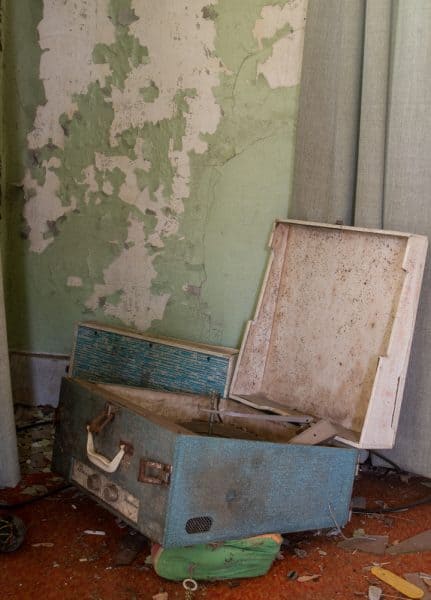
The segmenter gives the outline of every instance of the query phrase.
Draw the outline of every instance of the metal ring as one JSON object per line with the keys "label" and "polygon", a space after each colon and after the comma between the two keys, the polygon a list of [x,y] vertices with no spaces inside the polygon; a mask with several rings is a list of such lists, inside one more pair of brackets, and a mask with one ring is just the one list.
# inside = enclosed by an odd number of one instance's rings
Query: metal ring
{"label": "metal ring", "polygon": [[185,590],[191,591],[193,592],[197,590],[198,589],[198,585],[196,581],[190,578],[188,579],[183,580],[182,584]]}

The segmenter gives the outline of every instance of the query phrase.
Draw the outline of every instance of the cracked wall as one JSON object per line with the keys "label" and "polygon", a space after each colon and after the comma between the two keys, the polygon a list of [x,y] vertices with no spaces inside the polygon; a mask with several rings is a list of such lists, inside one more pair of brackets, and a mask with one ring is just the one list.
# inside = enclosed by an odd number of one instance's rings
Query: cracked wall
{"label": "cracked wall", "polygon": [[293,152],[306,6],[306,0],[275,1],[255,0],[206,2],[202,0],[161,0],[155,4],[138,0],[78,0],[71,2],[18,0],[7,5],[5,34],[7,58],[5,77],[10,83],[6,97],[7,123],[7,296],[10,346],[17,349],[51,352],[69,352],[73,322],[82,319],[95,319],[161,334],[234,346],[238,346],[245,323],[252,313],[266,260],[266,244],[273,219],[286,216],[292,178]]}

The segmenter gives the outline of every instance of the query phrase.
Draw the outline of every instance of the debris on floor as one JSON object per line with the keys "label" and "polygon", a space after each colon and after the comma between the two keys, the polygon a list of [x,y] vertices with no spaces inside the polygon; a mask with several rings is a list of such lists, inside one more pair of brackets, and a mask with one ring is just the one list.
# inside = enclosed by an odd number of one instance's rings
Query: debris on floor
{"label": "debris on floor", "polygon": [[352,509],[355,508],[365,509],[366,507],[366,498],[362,496],[357,496],[352,498],[351,505]]}
{"label": "debris on floor", "polygon": [[425,593],[422,597],[422,600],[431,600],[431,592],[430,587],[426,584],[427,578],[422,576],[424,575],[420,573],[405,573],[404,576],[405,579],[419,588]]}
{"label": "debris on floor", "polygon": [[[147,560],[147,546],[141,551],[130,565],[117,569],[113,567],[125,534],[113,515],[80,492],[71,488],[19,509],[19,515],[28,527],[26,540],[18,551],[2,555],[0,562],[0,597],[5,600],[31,597],[37,580],[40,596],[49,599],[75,600],[78,595],[86,600],[103,600],[114,597],[120,600],[151,600],[157,593],[168,593],[168,600],[184,600],[184,591],[180,581],[161,580]],[[224,581],[216,583],[207,582],[194,593],[194,600],[261,600],[266,597],[275,600],[349,600],[355,598],[367,599],[370,584],[382,588],[386,594],[379,600],[401,600],[402,595],[384,583],[378,584],[367,567],[379,565],[401,575],[431,573],[431,553],[421,553],[382,557],[362,552],[347,554],[338,547],[339,536],[326,537],[326,530],[315,532],[286,535],[283,547],[284,560],[275,560],[268,574],[258,578]],[[360,529],[378,535],[389,535],[390,541],[406,539],[417,531],[418,523],[426,530],[431,528],[431,509],[426,506],[419,506],[410,511],[394,515],[391,527],[373,515],[353,515],[352,520],[342,533],[350,539],[356,529]],[[411,480],[408,484],[400,483],[398,477],[390,475],[382,479],[371,473],[360,474],[355,486],[355,492],[367,497],[369,504],[373,498],[381,498],[389,505],[413,501],[421,495],[421,481]],[[105,536],[82,535],[85,529],[101,530],[107,532]],[[307,556],[301,558],[295,555],[294,548],[306,548]],[[426,584],[421,580],[411,582],[424,591]],[[318,575],[317,579],[298,582],[298,578]],[[52,547],[32,547],[41,543],[53,543]],[[0,496],[4,501],[9,496],[2,490]],[[422,600],[429,600],[425,594]]]}
{"label": "debris on floor", "polygon": [[386,583],[409,598],[412,599],[421,599],[424,595],[424,591],[417,586],[388,570],[380,567],[372,567],[371,572],[377,578]]}
{"label": "debris on floor", "polygon": [[34,543],[33,542],[32,547],[38,547],[36,548],[43,547],[49,548],[54,546],[54,544],[50,542],[42,542],[38,543]]}
{"label": "debris on floor", "polygon": [[0,552],[12,552],[18,549],[24,541],[26,529],[23,521],[18,516],[7,514],[2,515],[4,516],[0,516]]}
{"label": "debris on floor", "polygon": [[[168,594],[168,600],[185,598],[181,582],[161,580],[153,569],[145,546],[130,563],[119,569],[114,568],[122,548],[129,546],[125,539],[133,531],[81,492],[71,488],[35,501],[39,497],[21,492],[27,488],[42,486],[49,491],[56,488],[62,480],[46,472],[35,472],[24,473],[21,485],[16,490],[0,490],[0,502],[33,501],[15,511],[27,525],[26,539],[18,551],[0,555],[0,597],[5,600],[32,597],[35,580],[41,597],[66,600],[75,600],[77,596],[91,600],[103,600],[114,597],[120,600],[148,600],[159,594]],[[334,528],[332,537],[324,530],[302,534],[287,534],[283,541],[283,557],[275,561],[267,575],[257,578],[206,583],[195,592],[193,598],[197,600],[259,600],[263,598],[307,600],[345,600],[369,597],[369,588],[373,583],[371,569],[380,566],[404,575],[405,581],[413,584],[423,592],[422,600],[431,600],[427,583],[431,569],[431,553],[419,551],[381,558],[363,551],[347,555],[339,549],[340,531]],[[419,522],[425,533],[431,528],[431,511],[429,506],[418,505],[407,512],[391,514],[354,514],[352,520],[341,533],[357,545],[362,537],[353,537],[354,533],[374,538],[389,537],[391,544],[400,539],[398,546],[416,534]],[[365,498],[367,507],[384,507],[376,499],[388,507],[412,503],[423,497],[425,488],[420,478],[410,478],[404,483],[394,474],[363,468],[355,483],[354,495]],[[384,593],[380,600],[401,599],[401,595],[387,584],[381,583]],[[86,529],[105,532],[105,536],[83,535]],[[295,552],[295,548],[307,552],[299,557]]]}
{"label": "debris on floor", "polygon": [[297,578],[297,581],[301,583],[312,581],[314,581],[320,578],[321,576],[320,574],[316,574],[314,575],[309,575],[301,576]]}
{"label": "debris on floor", "polygon": [[368,591],[368,600],[380,600],[382,596],[383,592],[383,590],[379,587],[372,585],[370,585]]}
{"label": "debris on floor", "polygon": [[420,533],[416,535],[391,546],[387,550],[388,554],[395,555],[409,553],[422,552],[431,551],[431,529]]}
{"label": "debris on floor", "polygon": [[375,535],[365,536],[361,537],[352,537],[338,542],[338,547],[348,551],[358,551],[380,555],[385,553],[389,539],[387,535]]}
{"label": "debris on floor", "polygon": [[134,530],[129,530],[123,537],[120,543],[120,547],[113,561],[113,566],[118,567],[131,565],[141,552],[148,544],[148,540],[140,533]]}
{"label": "debris on floor", "polygon": [[[54,423],[54,408],[50,406],[36,407],[21,405],[17,405],[15,409],[15,419],[17,428],[21,475],[44,472],[50,474],[50,466],[52,454]],[[40,492],[35,491],[36,494]]]}

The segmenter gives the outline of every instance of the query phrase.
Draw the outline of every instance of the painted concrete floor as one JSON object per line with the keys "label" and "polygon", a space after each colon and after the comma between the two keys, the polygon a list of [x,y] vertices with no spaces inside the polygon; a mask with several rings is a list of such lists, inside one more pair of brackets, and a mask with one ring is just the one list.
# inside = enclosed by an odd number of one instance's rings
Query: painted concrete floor
{"label": "painted concrete floor", "polygon": [[[151,549],[146,545],[131,565],[114,567],[121,542],[128,530],[109,513],[72,487],[61,492],[12,511],[26,522],[27,532],[23,546],[14,553],[0,555],[0,599],[93,600],[150,600],[159,593],[166,592],[169,600],[186,598],[181,583],[168,582],[158,577],[146,561]],[[384,599],[405,598],[393,589],[377,580],[370,572],[370,565],[379,564],[399,575],[414,572],[431,573],[431,551],[396,556],[344,551],[337,544],[343,538],[339,535],[326,536],[326,532],[312,532],[288,537],[287,544],[267,575],[261,578],[200,584],[193,598],[214,600],[228,598],[235,600],[261,599],[288,600],[345,600],[367,598],[369,585],[377,585],[384,590]],[[431,490],[422,479],[401,477],[393,473],[370,470],[359,474],[353,495],[366,497],[367,507],[398,506],[431,494]],[[363,529],[366,534],[388,535],[391,544],[431,528],[431,503],[405,512],[383,515],[354,515],[342,534],[349,537],[356,529]],[[43,464],[42,469],[32,468],[24,475],[22,484],[14,490],[0,491],[0,503],[13,502],[33,497],[45,489],[56,488],[62,483],[47,472],[45,463],[39,459],[34,464]],[[289,577],[319,575],[317,580],[304,582]],[[36,452],[43,448],[45,458],[50,451],[46,444],[36,444]],[[105,535],[90,535],[83,533],[87,529],[103,531]]]}

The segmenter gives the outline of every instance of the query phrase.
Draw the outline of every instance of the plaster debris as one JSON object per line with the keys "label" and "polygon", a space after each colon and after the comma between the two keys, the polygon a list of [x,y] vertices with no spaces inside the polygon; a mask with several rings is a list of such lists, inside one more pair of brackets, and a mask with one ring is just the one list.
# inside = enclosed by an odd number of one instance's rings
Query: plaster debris
{"label": "plaster debris", "polygon": [[413,584],[422,590],[424,593],[422,600],[431,600],[431,592],[429,591],[429,587],[426,583],[426,579],[424,579],[422,573],[407,573],[403,575],[407,581]]}
{"label": "plaster debris", "polygon": [[388,554],[394,555],[411,553],[418,552],[426,552],[431,550],[431,529],[429,529],[409,538],[391,546],[387,550]]}
{"label": "plaster debris", "polygon": [[320,578],[322,576],[319,574],[315,574],[313,575],[309,575],[301,576],[297,578],[297,581],[301,583],[305,582],[314,581]]}
{"label": "plaster debris", "polygon": [[342,541],[337,544],[342,549],[353,552],[357,550],[368,553],[377,554],[384,554],[386,550],[388,542],[388,536],[380,535],[372,535],[374,536],[353,537]]}
{"label": "plaster debris", "polygon": [[381,588],[376,586],[370,585],[368,591],[368,600],[380,600],[381,597],[383,592]]}
{"label": "plaster debris", "polygon": [[29,494],[27,495],[37,496],[41,494],[44,494],[48,492],[48,488],[46,486],[42,485],[34,484],[36,485],[28,486],[22,490],[22,494]]}

